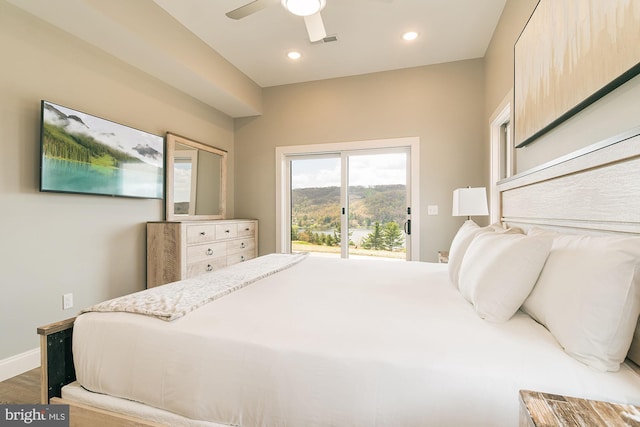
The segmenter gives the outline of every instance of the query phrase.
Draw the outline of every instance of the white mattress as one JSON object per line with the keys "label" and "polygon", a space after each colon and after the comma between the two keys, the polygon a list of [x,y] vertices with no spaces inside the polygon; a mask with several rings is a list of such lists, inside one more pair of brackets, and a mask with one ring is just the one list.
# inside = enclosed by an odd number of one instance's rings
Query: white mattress
{"label": "white mattress", "polygon": [[518,390],[527,389],[613,401],[640,404],[640,377],[625,365],[616,373],[596,372],[565,354],[548,331],[521,312],[503,325],[482,321],[449,281],[445,264],[362,261],[310,257],[301,263],[215,301],[171,323],[141,315],[121,313],[86,313],[75,319],[73,347],[77,378],[86,389],[137,401],[196,420],[242,426],[363,426],[512,426],[518,423]]}

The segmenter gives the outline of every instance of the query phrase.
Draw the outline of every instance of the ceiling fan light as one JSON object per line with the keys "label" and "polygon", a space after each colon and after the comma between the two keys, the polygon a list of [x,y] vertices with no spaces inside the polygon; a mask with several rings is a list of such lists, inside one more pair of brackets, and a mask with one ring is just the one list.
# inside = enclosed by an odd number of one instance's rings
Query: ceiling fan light
{"label": "ceiling fan light", "polygon": [[418,33],[414,31],[408,31],[402,35],[402,38],[406,41],[411,41],[415,40],[418,36]]}
{"label": "ceiling fan light", "polygon": [[293,14],[300,16],[308,16],[313,15],[319,12],[324,8],[326,4],[326,0],[282,0],[282,4],[287,10]]}

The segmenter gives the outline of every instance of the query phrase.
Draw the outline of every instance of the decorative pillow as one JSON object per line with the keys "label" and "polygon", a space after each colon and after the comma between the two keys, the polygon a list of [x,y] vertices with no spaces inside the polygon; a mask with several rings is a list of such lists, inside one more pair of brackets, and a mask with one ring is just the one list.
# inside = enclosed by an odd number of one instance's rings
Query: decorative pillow
{"label": "decorative pillow", "polygon": [[596,369],[603,371],[617,371],[629,349],[640,311],[640,237],[603,237],[556,234],[550,254],[535,287],[523,305],[525,311],[549,330],[569,355]]}
{"label": "decorative pillow", "polygon": [[450,278],[453,284],[458,287],[459,272],[465,252],[474,238],[480,234],[495,231],[490,227],[480,227],[472,220],[465,221],[456,234],[453,240],[449,251],[448,270]]}
{"label": "decorative pillow", "polygon": [[533,227],[528,230],[526,234],[529,236],[547,236],[553,238],[564,235],[560,233],[552,230],[549,230],[537,227]]}
{"label": "decorative pillow", "polygon": [[487,233],[478,236],[472,241],[464,257],[460,271],[460,278],[459,288],[464,297],[474,305],[476,311],[481,318],[495,322],[504,322],[511,318],[524,302],[534,286],[551,248],[552,239],[543,237],[530,237],[520,234]]}
{"label": "decorative pillow", "polygon": [[490,232],[522,234],[522,230],[515,228],[504,228],[502,224],[498,222],[485,227],[480,227],[472,220],[467,220],[459,229],[453,240],[449,251],[448,270],[451,281],[457,288],[459,285],[459,273],[464,255],[473,239],[479,235]]}

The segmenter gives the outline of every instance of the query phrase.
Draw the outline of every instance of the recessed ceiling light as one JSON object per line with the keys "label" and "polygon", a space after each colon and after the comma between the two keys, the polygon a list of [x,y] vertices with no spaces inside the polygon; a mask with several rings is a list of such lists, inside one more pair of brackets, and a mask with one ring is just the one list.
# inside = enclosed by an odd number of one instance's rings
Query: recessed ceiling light
{"label": "recessed ceiling light", "polygon": [[405,41],[410,41],[414,40],[418,37],[418,33],[414,31],[410,31],[403,34],[402,37]]}
{"label": "recessed ceiling light", "polygon": [[297,60],[301,58],[301,53],[297,51],[291,51],[287,53],[288,58],[293,60]]}

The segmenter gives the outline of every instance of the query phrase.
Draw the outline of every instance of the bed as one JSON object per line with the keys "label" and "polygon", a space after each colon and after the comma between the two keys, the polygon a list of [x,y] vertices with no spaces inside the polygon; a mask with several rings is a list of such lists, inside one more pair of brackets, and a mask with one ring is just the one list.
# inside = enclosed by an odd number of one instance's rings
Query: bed
{"label": "bed", "polygon": [[[255,260],[276,267],[247,274],[240,266],[223,274],[245,277],[192,307],[182,306],[169,312],[138,304],[136,313],[101,308],[40,329],[43,361],[42,402],[71,404],[72,424],[228,426],[505,426],[518,424],[518,391],[523,389],[640,405],[640,380],[636,340],[631,344],[640,308],[638,291],[640,236],[640,131],[608,140],[500,183],[502,222],[486,228],[466,222],[454,239],[449,264],[376,262],[275,254]],[[496,288],[484,284],[505,281],[531,265],[538,265],[510,285],[509,306],[494,304]],[[558,256],[560,246],[587,245],[588,269],[569,268],[576,258]],[[564,301],[546,284],[580,270],[580,283],[564,290]],[[502,247],[493,258],[513,267],[496,272],[488,262],[470,262],[474,258],[486,257],[488,247]],[[584,329],[594,334],[581,341],[566,323],[568,317],[583,316]],[[602,318],[627,325],[605,340],[599,340]],[[143,291],[145,298],[164,302],[166,296],[153,296],[161,287]],[[604,296],[592,290],[597,282],[611,282]],[[468,234],[475,234],[462,253],[454,247]],[[611,267],[602,278],[589,268]],[[537,242],[534,249],[517,246],[524,241]],[[621,279],[610,272],[622,270],[631,272]],[[183,295],[186,284],[179,282],[177,295]],[[204,275],[200,280],[223,281]],[[555,312],[565,306],[564,318]]]}

